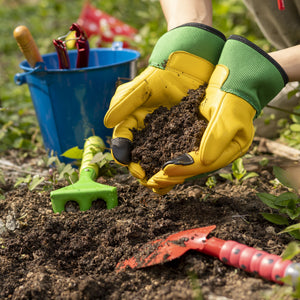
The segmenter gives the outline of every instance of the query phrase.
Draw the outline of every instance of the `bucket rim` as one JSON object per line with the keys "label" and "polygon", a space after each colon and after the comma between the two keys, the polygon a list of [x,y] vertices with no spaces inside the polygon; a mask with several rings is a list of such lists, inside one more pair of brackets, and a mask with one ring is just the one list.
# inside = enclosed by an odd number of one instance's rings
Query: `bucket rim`
{"label": "bucket rim", "polygon": [[[81,68],[63,69],[45,69],[44,71],[51,73],[60,72],[83,72],[89,70],[93,70],[101,68],[101,69],[110,68],[113,66],[116,66],[129,63],[134,61],[138,59],[139,58],[141,54],[137,50],[125,48],[127,49],[125,49],[99,48],[93,48],[89,50],[91,51],[89,52],[126,52],[135,54],[134,58],[124,60],[120,62],[113,63],[105,66],[94,66]],[[25,71],[31,71],[35,68],[30,67],[27,60],[23,60],[19,65],[20,68]],[[57,55],[57,53],[56,52],[53,52],[42,55],[42,59],[50,56]],[[68,51],[71,55],[73,53],[77,53],[77,50],[70,50]]]}

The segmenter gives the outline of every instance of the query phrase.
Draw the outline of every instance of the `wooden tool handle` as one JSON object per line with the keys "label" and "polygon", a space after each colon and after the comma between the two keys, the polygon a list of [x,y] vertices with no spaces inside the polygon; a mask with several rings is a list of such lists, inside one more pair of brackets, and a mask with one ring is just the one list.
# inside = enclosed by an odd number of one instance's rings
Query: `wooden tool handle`
{"label": "wooden tool handle", "polygon": [[31,67],[35,67],[36,63],[39,62],[43,62],[43,60],[40,54],[37,46],[30,32],[26,26],[21,25],[21,26],[16,27],[14,31],[14,37],[16,40],[20,49]]}

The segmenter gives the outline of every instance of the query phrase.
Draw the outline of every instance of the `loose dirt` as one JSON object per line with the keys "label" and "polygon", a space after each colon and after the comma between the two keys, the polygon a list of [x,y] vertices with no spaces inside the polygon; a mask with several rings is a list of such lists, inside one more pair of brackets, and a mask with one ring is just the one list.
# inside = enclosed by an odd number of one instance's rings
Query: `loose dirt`
{"label": "loose dirt", "polygon": [[[107,211],[101,200],[95,202],[90,210],[83,212],[77,211],[54,214],[51,207],[49,191],[43,191],[43,185],[39,190],[29,191],[26,185],[13,188],[16,177],[11,175],[15,170],[4,170],[5,178],[10,178],[1,187],[5,192],[5,199],[0,200],[0,260],[0,299],[173,299],[252,299],[290,299],[278,298],[283,287],[238,269],[225,265],[216,259],[195,251],[190,251],[170,262],[138,270],[127,269],[116,273],[116,264],[133,256],[146,243],[179,231],[211,225],[218,226],[211,235],[226,240],[232,240],[276,254],[280,255],[292,238],[287,234],[277,234],[285,227],[270,224],[261,216],[260,212],[272,212],[257,197],[258,192],[280,194],[287,189],[273,184],[272,165],[279,165],[281,160],[265,154],[257,153],[252,157],[244,160],[247,171],[255,171],[260,175],[237,185],[227,181],[216,175],[217,184],[210,189],[205,185],[206,179],[194,179],[174,188],[167,195],[159,196],[141,185],[121,167],[114,178],[99,177],[98,182],[118,187],[119,206]],[[7,159],[25,169],[25,162],[7,154]],[[31,166],[36,173],[39,169],[37,160],[27,158],[26,162],[32,160]],[[259,163],[264,158],[270,159],[269,165],[263,167]]]}
{"label": "loose dirt", "polygon": [[199,147],[201,139],[207,125],[207,121],[200,115],[199,106],[204,97],[206,86],[201,86],[195,90],[189,90],[188,95],[182,99],[180,103],[168,109],[162,106],[157,109],[151,114],[147,115],[144,121],[145,127],[141,130],[133,129],[133,142],[132,161],[140,164],[144,170],[148,179],[153,175],[160,170],[164,163],[184,153],[197,150]]}

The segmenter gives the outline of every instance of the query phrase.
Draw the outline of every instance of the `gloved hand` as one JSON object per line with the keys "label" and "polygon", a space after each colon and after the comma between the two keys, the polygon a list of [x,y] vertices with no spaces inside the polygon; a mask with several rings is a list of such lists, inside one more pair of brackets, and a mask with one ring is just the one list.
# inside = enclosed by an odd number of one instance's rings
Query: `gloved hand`
{"label": "gloved hand", "polygon": [[285,85],[288,81],[288,77],[280,65],[261,49],[243,37],[233,35],[227,40],[223,49],[218,63],[209,81],[205,98],[200,105],[200,113],[209,121],[201,141],[198,151],[182,154],[180,157],[166,163],[162,170],[149,179],[146,184],[158,192],[163,189],[167,190],[175,184],[182,183],[186,178],[216,170],[225,166],[246,153],[252,143],[254,132],[253,119],[260,114],[262,109]]}
{"label": "gloved hand", "polygon": [[179,103],[184,96],[186,96],[189,89],[197,89],[200,85],[207,84],[218,60],[225,41],[224,35],[215,29],[203,24],[193,23],[189,23],[173,29],[164,34],[158,41],[149,60],[149,66],[138,76],[133,80],[118,87],[111,101],[109,109],[104,119],[105,126],[109,128],[114,128],[113,136],[111,142],[112,154],[116,162],[123,165],[127,165],[132,175],[140,179],[143,184],[147,185],[145,178],[145,173],[140,164],[131,162],[132,141],[133,137],[131,130],[132,128],[141,129],[144,127],[144,119],[147,114],[151,113],[160,106],[164,106],[169,108]]}

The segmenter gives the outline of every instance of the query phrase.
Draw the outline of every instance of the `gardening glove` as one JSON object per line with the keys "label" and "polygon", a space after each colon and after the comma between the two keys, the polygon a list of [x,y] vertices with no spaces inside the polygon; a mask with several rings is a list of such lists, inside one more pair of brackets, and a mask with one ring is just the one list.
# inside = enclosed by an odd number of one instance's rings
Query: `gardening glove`
{"label": "gardening glove", "polygon": [[225,166],[246,153],[252,142],[254,135],[253,119],[260,114],[263,107],[276,96],[289,80],[286,73],[277,62],[261,49],[243,37],[233,35],[226,42],[218,63],[209,81],[204,100],[200,103],[200,113],[208,120],[208,125],[201,140],[199,150],[184,154],[166,163],[161,171],[154,175],[147,183],[155,189],[164,189],[175,184],[183,182],[186,178],[203,173],[214,171]]}
{"label": "gardening glove", "polygon": [[144,128],[144,120],[147,114],[151,114],[156,109],[161,106],[169,108],[179,103],[183,97],[187,95],[189,89],[196,89],[200,86],[207,83],[219,58],[222,49],[225,42],[225,38],[223,34],[213,28],[203,24],[193,23],[189,23],[173,29],[164,34],[158,41],[149,60],[149,66],[138,76],[133,80],[118,87],[111,101],[109,109],[104,119],[104,123],[106,127],[110,128],[114,127],[113,137],[111,142],[112,154],[117,163],[128,166],[130,172],[146,186],[145,173],[140,164],[131,162],[131,155],[133,135],[131,129],[135,128],[139,130]]}

